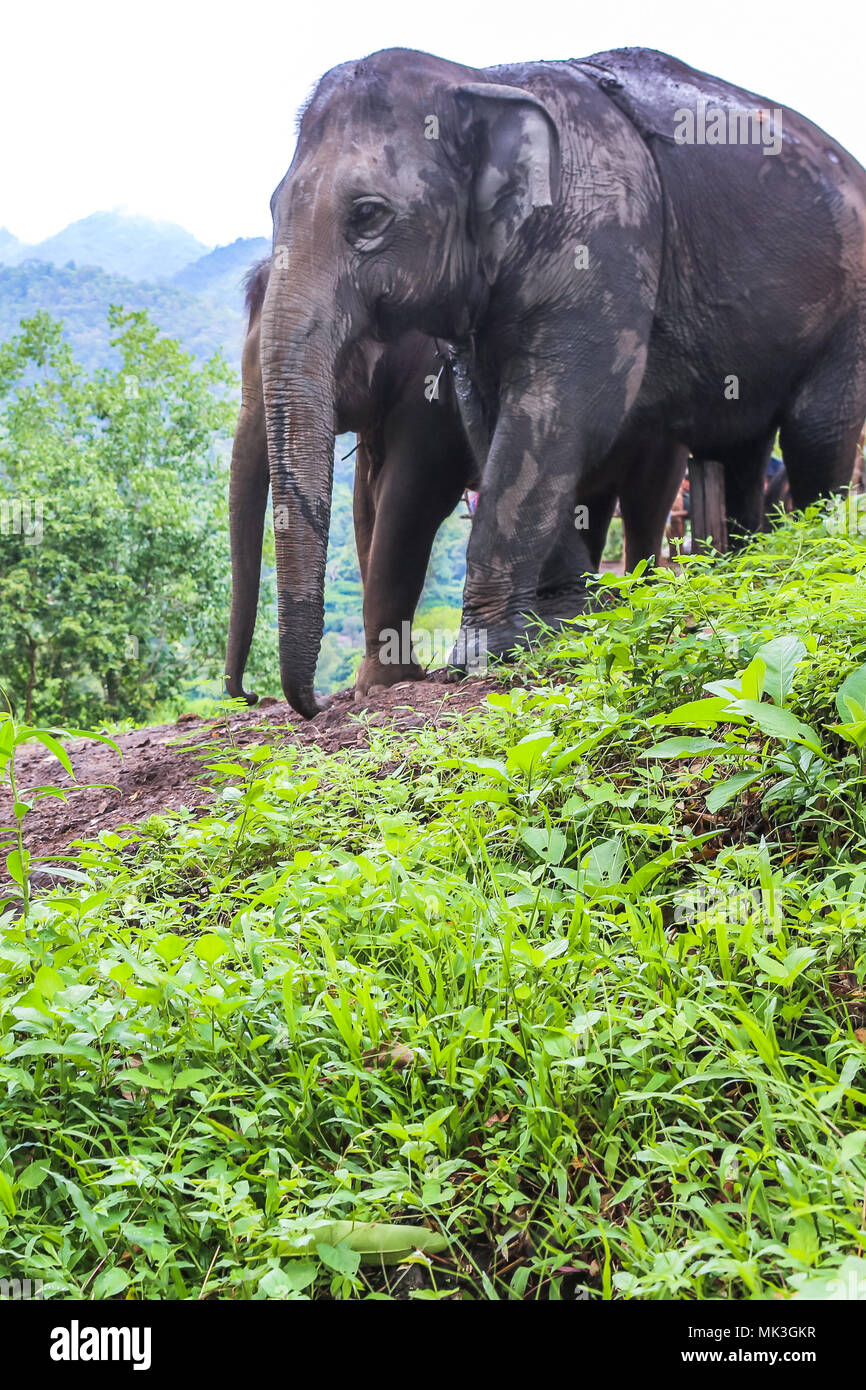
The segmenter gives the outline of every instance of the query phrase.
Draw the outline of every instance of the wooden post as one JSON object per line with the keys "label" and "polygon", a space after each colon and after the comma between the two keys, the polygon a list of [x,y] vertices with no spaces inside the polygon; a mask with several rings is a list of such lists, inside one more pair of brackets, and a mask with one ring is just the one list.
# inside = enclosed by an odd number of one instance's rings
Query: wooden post
{"label": "wooden post", "polygon": [[712,538],[712,548],[721,553],[728,551],[728,540],[726,519],[725,478],[723,465],[717,461],[690,458],[688,466],[689,479],[692,552],[704,551],[710,548],[708,541]]}

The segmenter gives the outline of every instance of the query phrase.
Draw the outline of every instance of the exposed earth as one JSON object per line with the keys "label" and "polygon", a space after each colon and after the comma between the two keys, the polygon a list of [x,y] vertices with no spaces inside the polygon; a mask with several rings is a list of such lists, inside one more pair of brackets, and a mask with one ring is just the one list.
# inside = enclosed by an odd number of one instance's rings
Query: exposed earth
{"label": "exposed earth", "polygon": [[[287,742],[315,743],[328,753],[368,742],[365,724],[403,729],[439,724],[483,702],[490,691],[501,687],[503,682],[480,677],[452,684],[438,671],[424,681],[400,683],[378,694],[355,701],[352,690],[335,694],[326,710],[307,723],[283,702],[265,699],[255,708],[206,719],[185,715],[176,723],[134,730],[114,737],[122,756],[97,741],[78,739],[65,743],[78,783],[72,782],[54,756],[37,742],[25,745],[15,757],[19,795],[26,801],[28,789],[48,784],[64,789],[67,800],[50,797],[38,801],[25,820],[25,843],[35,858],[62,856],[76,840],[96,838],[100,832],[143,821],[150,815],[181,808],[207,807],[214,794],[203,780],[202,754],[213,739],[241,745],[280,733]],[[0,794],[0,827],[12,824],[12,801],[5,786]]]}

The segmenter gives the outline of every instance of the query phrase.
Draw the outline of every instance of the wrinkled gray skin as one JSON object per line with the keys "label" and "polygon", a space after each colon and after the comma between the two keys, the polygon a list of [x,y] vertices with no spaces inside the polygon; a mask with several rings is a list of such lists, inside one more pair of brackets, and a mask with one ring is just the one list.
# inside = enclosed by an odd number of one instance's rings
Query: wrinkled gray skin
{"label": "wrinkled gray skin", "polygon": [[[632,522],[652,551],[660,525],[648,498],[661,497],[685,449],[726,465],[729,522],[735,530],[759,525],[763,471],[777,427],[796,507],[846,482],[866,407],[866,175],[846,151],[798,114],[784,109],[782,152],[768,157],[761,146],[675,144],[676,111],[706,99],[711,106],[769,109],[773,104],[648,50],[624,50],[578,61],[520,64],[481,71],[406,50],[388,50],[328,72],[303,115],[295,159],[272,200],[275,254],[262,314],[261,363],[273,500],[292,520],[276,537],[282,684],[288,701],[305,716],[316,712],[313,677],[320,642],[338,382],[367,373],[367,392],[378,359],[360,344],[394,343],[410,329],[453,343],[474,403],[467,424],[490,438],[467,556],[463,627],[485,630],[490,653],[505,652],[528,634],[542,568],[563,541],[578,488],[601,512],[618,492],[625,507],[642,498]],[[738,400],[724,395],[731,376],[739,380]],[[577,268],[575,252],[588,248],[588,268]]]}
{"label": "wrinkled gray skin", "polygon": [[[356,362],[375,352],[378,363],[368,381],[366,371],[343,379],[336,390],[339,430],[352,426],[358,433],[353,505],[355,530],[364,597],[365,655],[356,679],[356,694],[424,675],[413,656],[408,662],[381,661],[382,633],[410,631],[437,529],[456,505],[465,487],[476,487],[481,473],[475,452],[483,459],[489,442],[477,401],[465,400],[465,412],[479,436],[471,448],[458,402],[459,391],[471,391],[433,340],[409,332],[383,353],[377,344],[365,344]],[[268,283],[270,260],[250,271],[247,290],[248,326],[242,361],[242,397],[232,456],[230,508],[233,584],[226,666],[227,692],[254,704],[257,697],[243,688],[243,675],[254,631],[258,603],[264,522],[269,484],[267,437],[260,362],[261,312]],[[552,624],[581,610],[586,600],[585,573],[599,568],[609,515],[594,506],[595,526],[576,532],[569,515],[563,537],[542,567],[533,612]]]}

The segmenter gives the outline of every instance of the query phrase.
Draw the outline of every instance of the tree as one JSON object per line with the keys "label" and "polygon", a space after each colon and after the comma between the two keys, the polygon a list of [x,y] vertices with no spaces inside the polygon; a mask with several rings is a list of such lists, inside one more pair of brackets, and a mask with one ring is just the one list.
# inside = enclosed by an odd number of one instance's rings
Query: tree
{"label": "tree", "polygon": [[160,335],[145,313],[111,309],[112,342],[121,356],[121,369],[86,372],[74,361],[59,324],[43,312],[21,323],[21,333],[0,347],[0,686],[26,720],[92,723],[127,716],[139,719],[191,678],[220,676],[229,588],[227,521],[228,433],[234,420],[233,374],[219,355],[200,366],[175,342]]}

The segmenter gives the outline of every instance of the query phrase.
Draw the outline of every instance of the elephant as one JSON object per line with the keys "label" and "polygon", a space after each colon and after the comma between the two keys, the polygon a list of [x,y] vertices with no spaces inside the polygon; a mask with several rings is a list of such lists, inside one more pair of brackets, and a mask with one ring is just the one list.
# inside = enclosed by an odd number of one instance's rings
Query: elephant
{"label": "elephant", "polygon": [[[337,390],[337,429],[358,431],[353,503],[354,527],[362,581],[365,652],[354,686],[359,696],[424,674],[411,650],[400,661],[391,660],[387,635],[409,633],[423,584],[435,533],[467,488],[477,487],[488,442],[478,401],[471,401],[471,384],[462,381],[447,346],[412,331],[386,349],[375,341],[363,344]],[[260,357],[261,315],[270,273],[270,259],[251,267],[246,284],[247,330],[242,357],[242,395],[232,454],[230,494],[230,530],[233,575],[232,602],[226,660],[226,685],[229,695],[254,704],[259,697],[243,687],[243,676],[255,626],[259,592],[264,522],[269,485],[268,452]],[[615,498],[578,498],[574,507],[586,506],[590,524],[581,531],[568,515],[561,535],[541,569],[533,611],[545,624],[558,625],[586,607],[585,575],[598,569]],[[630,562],[643,558],[628,506],[624,531]]]}
{"label": "elephant", "polygon": [[468,551],[462,627],[485,633],[488,652],[505,654],[529,636],[545,569],[571,554],[570,515],[578,495],[600,514],[620,495],[636,551],[658,543],[663,495],[688,452],[724,465],[729,526],[744,533],[760,526],[763,476],[777,430],[796,508],[846,484],[866,411],[866,173],[843,148],[804,117],[650,49],[625,49],[574,59],[477,69],[419,52],[392,48],[334,68],[321,80],[301,115],[295,158],[272,198],[274,249],[261,315],[260,366],[273,506],[287,520],[276,536],[281,681],[287,700],[305,717],[317,712],[313,681],[321,634],[334,436],[348,382],[369,386],[378,366],[412,333],[450,345],[455,391],[467,434],[484,460]]}
{"label": "elephant", "polygon": [[[436,344],[421,334],[408,332],[394,345],[365,342],[345,362],[334,407],[337,431],[354,430],[358,435],[353,502],[355,532],[364,596],[365,653],[355,684],[359,694],[424,674],[410,652],[406,661],[383,663],[379,632],[404,632],[403,623],[411,621],[421,591],[435,533],[467,487],[477,484],[475,463]],[[248,327],[243,351],[241,402],[232,453],[229,509],[233,580],[226,662],[226,687],[229,695],[254,704],[258,697],[243,688],[243,676],[255,626],[260,582],[263,532],[269,484],[268,451],[260,355],[261,313],[269,278],[269,259],[253,267],[247,278]],[[275,502],[275,527],[282,521]]]}

